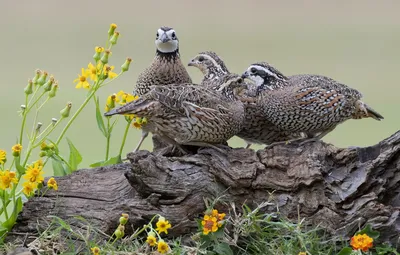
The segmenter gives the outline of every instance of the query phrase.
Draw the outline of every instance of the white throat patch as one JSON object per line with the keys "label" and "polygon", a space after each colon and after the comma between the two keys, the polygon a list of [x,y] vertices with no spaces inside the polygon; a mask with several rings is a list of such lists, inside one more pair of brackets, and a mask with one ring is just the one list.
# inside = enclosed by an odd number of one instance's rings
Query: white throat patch
{"label": "white throat patch", "polygon": [[[170,53],[174,52],[178,49],[179,45],[178,39],[172,36],[176,32],[172,29],[166,32],[161,29],[158,29],[157,34],[158,32],[158,37],[155,41],[156,46],[159,51],[163,53]],[[168,41],[163,43],[160,38],[163,36],[165,36],[170,40]]]}

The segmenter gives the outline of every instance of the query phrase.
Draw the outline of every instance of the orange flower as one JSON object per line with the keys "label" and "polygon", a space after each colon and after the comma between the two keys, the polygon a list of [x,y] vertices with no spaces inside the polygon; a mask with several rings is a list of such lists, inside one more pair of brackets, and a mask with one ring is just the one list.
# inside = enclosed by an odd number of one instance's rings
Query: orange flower
{"label": "orange flower", "polygon": [[350,245],[352,246],[354,250],[361,250],[365,252],[369,250],[368,249],[373,247],[373,239],[366,234],[360,234],[353,236],[351,239]]}

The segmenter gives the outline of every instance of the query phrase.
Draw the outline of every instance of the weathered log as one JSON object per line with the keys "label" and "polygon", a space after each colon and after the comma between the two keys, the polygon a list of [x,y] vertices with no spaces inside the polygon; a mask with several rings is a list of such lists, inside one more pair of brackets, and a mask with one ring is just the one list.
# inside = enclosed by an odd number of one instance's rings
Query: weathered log
{"label": "weathered log", "polygon": [[[123,212],[129,213],[131,225],[138,227],[143,226],[155,214],[161,214],[171,221],[174,227],[170,233],[175,236],[189,233],[196,228],[195,218],[205,211],[204,199],[225,195],[225,200],[232,201],[239,206],[244,203],[251,207],[267,200],[273,200],[279,208],[280,213],[290,219],[297,220],[299,215],[311,223],[322,227],[333,234],[349,237],[359,228],[369,223],[381,233],[380,241],[399,242],[400,227],[400,131],[374,146],[363,148],[339,148],[323,142],[314,142],[299,146],[295,144],[278,145],[258,151],[240,148],[228,150],[223,154],[212,149],[200,149],[197,154],[178,157],[165,157],[146,151],[127,154],[130,162],[113,166],[79,170],[68,176],[58,178],[59,192],[49,191],[42,197],[34,197],[26,203],[12,232],[36,234],[37,225],[47,220],[46,216],[55,215],[73,223],[75,214],[82,216],[105,232],[110,233],[116,228],[119,216]],[[268,211],[276,211],[276,206],[264,208]],[[14,240],[17,236],[11,234],[7,240]]]}

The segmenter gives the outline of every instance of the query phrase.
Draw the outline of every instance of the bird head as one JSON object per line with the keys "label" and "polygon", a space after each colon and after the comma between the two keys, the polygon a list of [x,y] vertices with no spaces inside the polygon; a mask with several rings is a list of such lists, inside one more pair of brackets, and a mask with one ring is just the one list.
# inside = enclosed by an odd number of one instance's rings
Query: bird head
{"label": "bird head", "polygon": [[255,84],[256,86],[260,88],[267,87],[267,88],[272,90],[276,84],[280,84],[281,82],[285,82],[288,78],[275,68],[269,64],[265,62],[258,62],[260,63],[256,63],[249,66],[246,71],[242,74],[242,78],[246,78],[252,80]]}
{"label": "bird head", "polygon": [[171,53],[176,52],[179,48],[179,43],[175,30],[169,27],[168,27],[162,26],[164,27],[160,27],[157,31],[155,43],[158,51],[162,52],[163,53]]}
{"label": "bird head", "polygon": [[190,66],[197,67],[205,76],[211,74],[220,75],[229,73],[229,72],[222,59],[218,57],[219,56],[215,53],[210,51],[205,51],[207,52],[202,52],[198,54],[192,59],[189,61],[188,66]]}

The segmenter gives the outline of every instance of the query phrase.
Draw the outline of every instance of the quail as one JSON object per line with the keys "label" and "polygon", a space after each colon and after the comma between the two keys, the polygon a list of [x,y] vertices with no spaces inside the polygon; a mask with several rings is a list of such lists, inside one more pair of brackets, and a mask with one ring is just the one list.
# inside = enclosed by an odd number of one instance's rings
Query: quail
{"label": "quail", "polygon": [[225,142],[240,131],[244,118],[244,108],[242,103],[237,99],[237,95],[245,86],[240,75],[229,74],[224,76],[211,88],[190,83],[180,84],[174,84],[162,86],[155,85],[150,87],[150,91],[138,99],[105,114],[107,117],[116,114],[133,114],[140,117],[146,117],[152,128],[151,132],[161,136],[165,141],[169,141],[179,149],[183,148],[179,145],[189,145],[203,147],[213,147],[221,152],[221,147],[219,145]]}
{"label": "quail", "polygon": [[303,132],[308,135],[303,142],[314,141],[320,139],[333,130],[339,124],[349,119],[373,118],[380,121],[384,117],[360,100],[363,96],[360,92],[334,80],[325,76],[306,74],[287,77],[269,64],[265,62],[259,62],[249,66],[242,76],[244,78],[248,78],[254,81],[257,87],[256,105],[258,110],[262,112],[264,117],[272,123],[277,131],[292,132]]}
{"label": "quail", "polygon": [[[156,47],[156,53],[152,63],[144,71],[139,74],[134,92],[137,96],[142,96],[150,91],[150,87],[154,85],[161,86],[171,84],[176,84],[191,83],[192,81],[185,67],[181,62],[179,50],[179,41],[176,33],[174,29],[169,27],[163,26],[158,29],[157,31],[155,43]],[[142,137],[134,151],[138,151],[143,142],[147,136],[152,127],[146,124],[142,126]]]}
{"label": "quail", "polygon": [[[254,100],[247,100],[249,95],[254,95],[255,91],[255,87],[251,84],[247,84],[248,88],[247,94],[243,94],[239,97],[244,105],[245,109],[245,119],[242,130],[236,135],[243,139],[247,144],[246,149],[250,147],[252,143],[259,144],[271,144],[277,142],[292,140],[303,136],[299,133],[287,132],[278,132],[271,122],[264,118],[262,113],[258,110]],[[210,51],[206,51],[200,53],[190,60],[188,65],[196,67],[205,75],[201,83],[202,85],[209,86],[218,81],[219,78],[226,74],[230,73],[223,61],[215,52]]]}

